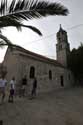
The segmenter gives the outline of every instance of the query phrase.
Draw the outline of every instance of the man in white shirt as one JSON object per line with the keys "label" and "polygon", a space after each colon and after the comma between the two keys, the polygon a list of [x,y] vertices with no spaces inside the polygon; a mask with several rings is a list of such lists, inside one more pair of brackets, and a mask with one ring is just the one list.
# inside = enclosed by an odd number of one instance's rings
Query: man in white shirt
{"label": "man in white shirt", "polygon": [[10,82],[10,92],[8,102],[12,102],[13,104],[14,99],[13,101],[15,90],[15,78],[14,76]]}
{"label": "man in white shirt", "polygon": [[6,81],[5,77],[1,77],[0,75],[0,91],[1,99],[1,103],[3,103],[5,96],[5,88],[7,83],[7,79]]}

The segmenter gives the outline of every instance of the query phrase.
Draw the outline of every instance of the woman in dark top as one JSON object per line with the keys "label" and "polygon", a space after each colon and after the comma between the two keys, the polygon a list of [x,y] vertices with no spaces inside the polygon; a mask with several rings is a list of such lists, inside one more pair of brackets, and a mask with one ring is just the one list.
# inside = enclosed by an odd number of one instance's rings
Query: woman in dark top
{"label": "woman in dark top", "polygon": [[26,88],[27,84],[27,80],[26,75],[25,75],[22,80],[22,96],[25,96]]}

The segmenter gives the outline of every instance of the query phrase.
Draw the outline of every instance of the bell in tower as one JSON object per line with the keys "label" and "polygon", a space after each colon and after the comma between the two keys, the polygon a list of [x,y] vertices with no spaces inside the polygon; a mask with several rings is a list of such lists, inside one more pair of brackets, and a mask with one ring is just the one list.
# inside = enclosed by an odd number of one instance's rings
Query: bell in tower
{"label": "bell in tower", "polygon": [[69,56],[70,51],[70,47],[68,41],[67,32],[66,31],[62,29],[61,25],[60,23],[60,26],[59,30],[56,35],[57,39],[56,49],[57,53],[57,58],[58,62],[62,64],[63,66],[67,67],[68,56]]}

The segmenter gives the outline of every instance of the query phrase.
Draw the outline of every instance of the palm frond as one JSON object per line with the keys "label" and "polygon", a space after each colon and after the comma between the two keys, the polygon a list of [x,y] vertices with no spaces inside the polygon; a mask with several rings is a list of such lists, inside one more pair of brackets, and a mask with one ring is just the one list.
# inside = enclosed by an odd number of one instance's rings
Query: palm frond
{"label": "palm frond", "polygon": [[4,44],[5,44],[3,40],[0,40],[0,48],[4,48]]}
{"label": "palm frond", "polygon": [[0,33],[0,40],[1,38],[0,43],[0,47],[9,46],[11,49],[12,46],[12,42],[11,44],[10,40],[6,39],[8,38],[6,37]]}
{"label": "palm frond", "polygon": [[44,17],[51,15],[62,15],[64,16],[68,14],[68,9],[59,3],[52,3],[44,1],[32,0],[12,0],[11,4],[8,7],[8,0],[3,0],[1,1],[0,10],[0,15],[1,13],[0,21],[2,21],[6,16],[8,19],[12,19],[17,21],[17,20],[19,21],[23,20],[27,20],[35,18],[39,18]]}
{"label": "palm frond", "polygon": [[[41,34],[40,30],[33,26],[25,25],[17,21],[12,19],[8,19],[8,20],[7,22],[7,18],[4,17],[3,22],[0,22],[0,28],[7,27],[8,26],[15,26],[19,32],[20,31],[22,30],[22,27],[24,27],[28,28],[32,30],[39,35],[42,36],[42,32]],[[11,25],[11,24],[12,24],[13,25]]]}
{"label": "palm frond", "polygon": [[42,36],[42,32],[41,34],[40,30],[33,26],[20,24],[22,27],[25,27],[30,29],[37,33],[38,35]]}
{"label": "palm frond", "polygon": [[0,24],[0,28],[12,26],[17,28],[18,31],[21,31],[21,26],[19,21],[18,23],[18,21],[6,16],[5,16],[1,18]]}
{"label": "palm frond", "polygon": [[7,7],[8,3],[7,5],[8,0],[2,0],[0,10],[1,8],[1,13],[2,15],[6,14],[14,16],[14,18],[17,17],[16,19],[28,19],[26,18],[30,19],[29,18],[31,19],[31,17],[33,18],[34,13],[36,18],[37,17],[51,15],[67,15],[68,13],[68,9],[59,3],[52,3],[44,1],[32,0],[12,0],[12,1],[9,7]]}

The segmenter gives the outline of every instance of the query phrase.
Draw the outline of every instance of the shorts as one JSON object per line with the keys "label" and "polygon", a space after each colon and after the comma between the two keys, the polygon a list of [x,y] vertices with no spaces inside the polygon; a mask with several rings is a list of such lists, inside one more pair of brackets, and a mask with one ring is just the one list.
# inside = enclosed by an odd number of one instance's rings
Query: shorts
{"label": "shorts", "polygon": [[11,89],[10,91],[10,95],[14,95],[14,89]]}
{"label": "shorts", "polygon": [[5,88],[4,87],[0,87],[0,94],[5,94]]}

